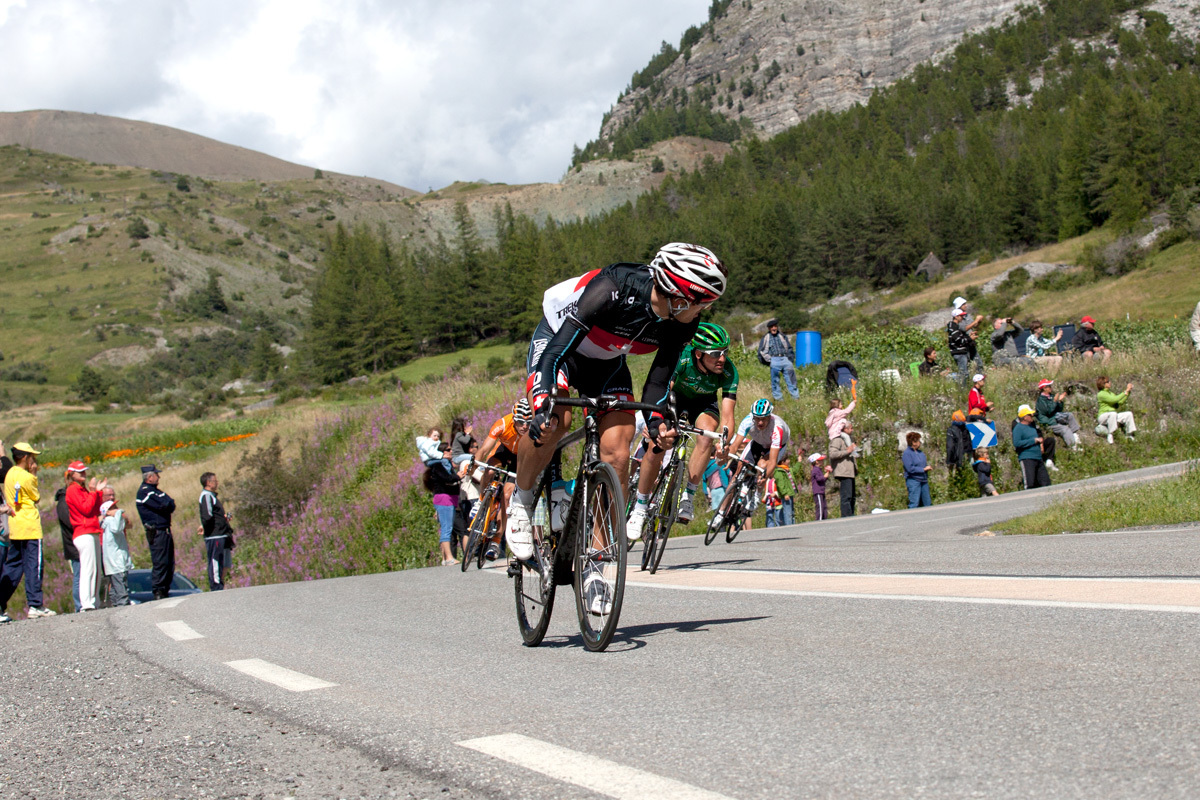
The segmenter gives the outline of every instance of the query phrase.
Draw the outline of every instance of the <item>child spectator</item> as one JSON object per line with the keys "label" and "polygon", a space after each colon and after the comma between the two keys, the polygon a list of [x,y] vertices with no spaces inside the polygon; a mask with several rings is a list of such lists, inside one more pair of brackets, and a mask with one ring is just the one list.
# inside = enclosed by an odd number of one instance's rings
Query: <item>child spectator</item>
{"label": "child spectator", "polygon": [[982,496],[994,496],[1000,494],[994,485],[991,472],[992,468],[987,447],[981,447],[976,450],[973,465]]}
{"label": "child spectator", "polygon": [[923,377],[928,377],[936,375],[948,376],[950,371],[941,367],[937,361],[937,352],[935,347],[930,346],[925,348],[923,352],[923,360],[918,367],[918,374]]}
{"label": "child spectator", "polygon": [[1102,376],[1097,379],[1098,423],[1096,430],[1097,435],[1104,436],[1109,444],[1113,443],[1113,435],[1119,426],[1123,428],[1127,439],[1133,440],[1137,429],[1132,413],[1124,409],[1133,387],[1133,383],[1128,383],[1125,391],[1118,395],[1113,392],[1111,380],[1106,376]]}
{"label": "child spectator", "polygon": [[842,408],[842,400],[835,396],[830,402],[830,410],[825,420],[829,440],[840,438],[849,446],[851,442],[850,437],[844,432],[846,427],[849,414],[854,410],[857,400],[853,399],[849,406]]}
{"label": "child spectator", "polygon": [[128,575],[130,570],[134,568],[134,563],[130,555],[125,531],[126,521],[122,509],[118,508],[114,490],[110,487],[104,490],[103,495],[104,501],[99,508],[102,531],[102,547],[104,572],[109,582],[109,597],[113,606],[122,606],[129,605]]}
{"label": "child spectator", "polygon": [[994,407],[994,403],[987,401],[983,393],[986,377],[981,373],[976,373],[972,379],[974,385],[969,394],[967,415],[968,421],[991,421],[988,415]]}
{"label": "child spectator", "polygon": [[720,464],[715,458],[711,458],[702,475],[702,486],[708,498],[710,509],[717,510],[723,501],[730,481],[730,475],[727,467]]}
{"label": "child spectator", "polygon": [[826,457],[818,452],[809,456],[809,461],[812,465],[811,478],[811,488],[813,496],[815,509],[815,520],[819,521],[828,519],[828,510],[826,500],[826,482],[832,471],[830,467],[821,463]]}
{"label": "child spectator", "polygon": [[447,445],[441,442],[442,432],[437,428],[431,428],[426,436],[416,436],[416,443],[421,459],[426,467],[432,467],[440,464],[450,474],[453,470],[450,459],[446,457],[445,451],[449,449]]}
{"label": "child spectator", "polygon": [[781,463],[777,464],[776,469],[772,476],[767,482],[764,501],[767,509],[766,514],[766,527],[773,527],[790,525],[794,524],[794,487],[789,465],[786,459]]}

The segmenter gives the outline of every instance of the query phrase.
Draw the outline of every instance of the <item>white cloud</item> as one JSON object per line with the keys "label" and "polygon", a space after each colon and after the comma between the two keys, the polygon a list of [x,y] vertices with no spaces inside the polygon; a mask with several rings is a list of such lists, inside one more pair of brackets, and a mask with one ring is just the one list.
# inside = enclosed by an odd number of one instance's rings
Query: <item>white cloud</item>
{"label": "white cloud", "polygon": [[324,2],[320,0],[192,0],[177,4],[130,0],[43,0],[26,4],[0,0],[0,51],[9,54],[0,65],[3,109],[59,108],[127,116],[173,126],[326,169],[383,178],[421,190],[478,178],[515,183],[558,179],[569,161],[572,146],[596,137],[602,117],[635,70],[642,68],[664,39],[676,43],[686,26],[704,21],[709,0],[675,0],[562,3],[558,0],[435,0]]}

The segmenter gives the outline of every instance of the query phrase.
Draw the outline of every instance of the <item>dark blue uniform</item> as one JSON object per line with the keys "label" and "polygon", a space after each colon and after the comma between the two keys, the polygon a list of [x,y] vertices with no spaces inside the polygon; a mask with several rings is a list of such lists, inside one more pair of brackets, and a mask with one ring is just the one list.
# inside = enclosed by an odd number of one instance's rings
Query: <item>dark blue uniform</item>
{"label": "dark blue uniform", "polygon": [[152,560],[152,589],[155,599],[167,598],[175,572],[175,559],[174,544],[171,529],[171,517],[175,509],[175,503],[173,499],[154,485],[144,482],[140,485],[136,498],[136,504],[139,516],[145,529]]}

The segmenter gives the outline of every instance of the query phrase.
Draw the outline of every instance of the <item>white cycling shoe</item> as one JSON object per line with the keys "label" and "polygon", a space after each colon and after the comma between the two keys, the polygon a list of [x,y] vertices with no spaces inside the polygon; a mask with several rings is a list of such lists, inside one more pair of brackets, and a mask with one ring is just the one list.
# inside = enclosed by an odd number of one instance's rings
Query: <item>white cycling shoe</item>
{"label": "white cycling shoe", "polygon": [[507,516],[506,537],[508,546],[514,557],[520,560],[526,560],[532,557],[534,552],[532,529],[528,510],[525,506],[514,499],[507,508]]}
{"label": "white cycling shoe", "polygon": [[627,522],[626,529],[626,535],[628,540],[632,542],[640,539],[642,535],[644,526],[647,518],[647,505],[635,502],[635,506]]}
{"label": "white cycling shoe", "polygon": [[691,495],[684,495],[679,504],[676,515],[676,520],[682,524],[689,524],[694,518],[695,514]]}
{"label": "white cycling shoe", "polygon": [[584,579],[583,590],[589,613],[596,616],[609,615],[612,611],[613,606],[612,597],[612,588],[599,569],[591,569]]}

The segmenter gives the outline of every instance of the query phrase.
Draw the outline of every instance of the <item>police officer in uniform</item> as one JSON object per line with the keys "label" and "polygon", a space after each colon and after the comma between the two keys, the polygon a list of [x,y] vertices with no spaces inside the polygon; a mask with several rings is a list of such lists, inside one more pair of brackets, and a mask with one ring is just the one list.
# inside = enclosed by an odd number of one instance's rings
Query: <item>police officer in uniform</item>
{"label": "police officer in uniform", "polygon": [[143,479],[136,496],[136,505],[141,521],[145,528],[152,561],[152,591],[155,599],[167,598],[175,571],[175,551],[171,528],[171,517],[175,509],[175,501],[158,487],[160,477],[158,468],[152,464],[141,467]]}

